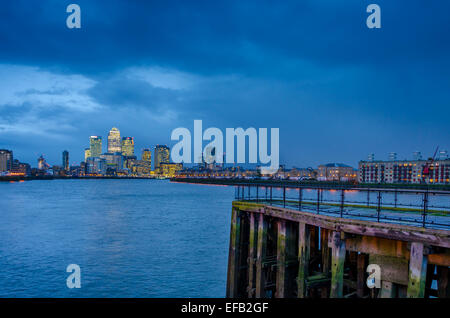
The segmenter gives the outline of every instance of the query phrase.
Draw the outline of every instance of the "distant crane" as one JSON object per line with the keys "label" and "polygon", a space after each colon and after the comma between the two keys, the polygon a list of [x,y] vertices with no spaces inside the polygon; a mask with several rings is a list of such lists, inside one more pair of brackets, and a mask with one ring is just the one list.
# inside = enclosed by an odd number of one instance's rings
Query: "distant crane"
{"label": "distant crane", "polygon": [[433,163],[435,160],[437,153],[439,149],[439,147],[438,145],[434,153],[433,157],[428,158],[428,159],[425,164],[423,168],[422,177],[425,182],[425,177],[429,177],[430,173],[430,168]]}

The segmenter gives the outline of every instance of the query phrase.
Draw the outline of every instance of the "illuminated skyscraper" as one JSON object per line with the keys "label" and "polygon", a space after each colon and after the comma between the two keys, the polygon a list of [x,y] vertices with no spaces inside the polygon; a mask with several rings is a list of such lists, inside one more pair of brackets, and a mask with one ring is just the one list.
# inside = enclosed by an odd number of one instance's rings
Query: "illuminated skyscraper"
{"label": "illuminated skyscraper", "polygon": [[64,152],[63,150],[62,157],[62,166],[63,168],[66,172],[69,171],[69,153],[66,149]]}
{"label": "illuminated skyscraper", "polygon": [[120,153],[122,152],[121,145],[121,141],[120,132],[117,128],[113,127],[110,131],[108,135],[108,143],[107,152],[110,153]]}
{"label": "illuminated skyscraper", "polygon": [[134,141],[133,137],[123,137],[122,140],[122,146],[121,144],[122,150],[122,155],[125,156],[134,156]]}
{"label": "illuminated skyscraper", "polygon": [[169,163],[170,153],[170,149],[168,146],[164,145],[157,145],[155,148],[155,169],[159,169],[161,163]]}
{"label": "illuminated skyscraper", "polygon": [[142,161],[150,162],[151,164],[152,158],[151,160],[152,156],[152,153],[150,149],[143,149],[142,154]]}
{"label": "illuminated skyscraper", "polygon": [[4,149],[0,149],[0,172],[2,172],[11,171],[13,162],[13,155],[12,151]]}
{"label": "illuminated skyscraper", "polygon": [[91,155],[91,151],[90,148],[85,148],[85,152],[84,159],[85,157],[85,162],[87,162],[87,158],[92,157]]}
{"label": "illuminated skyscraper", "polygon": [[100,136],[91,136],[90,139],[90,157],[98,157],[101,155],[102,151],[102,137]]}

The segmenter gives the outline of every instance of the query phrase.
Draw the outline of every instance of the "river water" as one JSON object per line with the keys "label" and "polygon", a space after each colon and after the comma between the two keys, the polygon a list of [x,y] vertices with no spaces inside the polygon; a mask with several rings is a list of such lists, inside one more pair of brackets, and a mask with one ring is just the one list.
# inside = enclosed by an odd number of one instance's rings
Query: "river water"
{"label": "river water", "polygon": [[[231,204],[235,193],[232,187],[183,184],[160,180],[51,180],[8,183],[0,183],[0,297],[225,297]],[[81,289],[69,289],[66,285],[67,274],[66,269],[69,264],[78,264],[81,269]]]}

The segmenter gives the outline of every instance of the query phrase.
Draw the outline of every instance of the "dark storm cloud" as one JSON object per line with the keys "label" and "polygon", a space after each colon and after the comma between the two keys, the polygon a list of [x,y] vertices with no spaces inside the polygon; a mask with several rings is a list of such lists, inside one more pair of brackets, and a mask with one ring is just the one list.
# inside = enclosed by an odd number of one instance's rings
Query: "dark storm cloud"
{"label": "dark storm cloud", "polygon": [[82,9],[82,30],[68,30],[65,25],[65,1],[33,1],[17,0],[4,3],[0,23],[0,37],[3,43],[0,57],[16,63],[35,63],[60,66],[75,71],[96,73],[110,69],[119,69],[130,64],[149,63],[173,67],[197,73],[245,73],[253,75],[263,74],[295,77],[297,70],[287,63],[285,59],[304,59],[327,65],[356,64],[382,64],[402,63],[429,58],[445,59],[449,52],[450,45],[447,39],[450,29],[447,13],[450,5],[447,1],[433,1],[425,4],[421,1],[376,1],[382,8],[382,30],[368,30],[365,25],[365,9],[369,2],[361,0],[335,1],[219,1],[77,1]]}
{"label": "dark storm cloud", "polygon": [[[444,0],[428,1],[305,0],[301,1],[117,1],[76,0],[82,11],[82,29],[70,31],[65,25],[67,2],[58,0],[36,1],[3,1],[0,13],[0,63],[7,66],[0,67],[0,147],[15,148],[27,159],[26,139],[34,131],[41,137],[33,139],[33,157],[42,147],[59,161],[60,150],[68,148],[79,161],[90,133],[104,135],[115,124],[142,145],[167,142],[172,129],[181,125],[189,127],[194,119],[203,119],[206,126],[231,127],[280,127],[282,160],[289,164],[313,166],[323,161],[344,161],[354,164],[369,152],[386,153],[394,150],[406,156],[413,151],[431,152],[435,145],[450,147],[448,126],[450,91],[450,24],[448,18],[450,2]],[[382,29],[370,31],[365,25],[367,4],[377,2],[382,9]]]}

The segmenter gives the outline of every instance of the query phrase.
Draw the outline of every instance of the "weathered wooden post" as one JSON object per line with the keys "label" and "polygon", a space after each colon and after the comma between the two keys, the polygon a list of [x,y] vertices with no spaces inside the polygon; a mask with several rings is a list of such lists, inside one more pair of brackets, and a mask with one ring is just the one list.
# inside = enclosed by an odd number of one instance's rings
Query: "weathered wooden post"
{"label": "weathered wooden post", "polygon": [[427,258],[424,254],[424,247],[423,243],[411,243],[410,257],[409,268],[409,276],[407,294],[407,298],[423,298],[425,291],[425,287],[427,268]]}
{"label": "weathered wooden post", "polygon": [[437,266],[438,282],[438,297],[441,298],[450,298],[450,290],[449,277],[450,271],[448,267],[441,266]]}
{"label": "weathered wooden post", "polygon": [[281,219],[277,221],[277,227],[278,231],[277,235],[277,260],[276,283],[276,289],[275,298],[284,298],[286,291],[286,286],[285,282],[286,278],[286,221]]}
{"label": "weathered wooden post", "polygon": [[366,288],[366,278],[365,280],[367,266],[366,255],[360,252],[357,256],[357,297],[361,298],[364,297],[364,293]]}
{"label": "weathered wooden post", "polygon": [[345,242],[341,237],[342,232],[333,231],[330,237],[331,244],[332,250],[332,264],[331,273],[332,271],[330,298],[343,298],[343,284],[344,264],[346,251]]}
{"label": "weathered wooden post", "polygon": [[262,213],[259,216],[258,224],[257,243],[257,248],[256,271],[256,287],[255,298],[261,298],[265,296],[265,278],[263,265],[266,255],[267,233],[267,221]]}
{"label": "weathered wooden post", "polygon": [[254,213],[249,213],[250,223],[249,236],[248,267],[248,280],[249,278],[248,287],[248,297],[251,298],[253,297],[255,289],[255,256],[256,239],[257,231],[256,226],[255,217]]}
{"label": "weathered wooden post", "polygon": [[309,232],[309,227],[304,223],[299,223],[298,248],[298,259],[299,263],[297,281],[297,296],[300,298],[306,298],[306,279],[309,274],[309,263],[310,253],[309,248],[310,244],[309,239],[310,239]]}
{"label": "weathered wooden post", "polygon": [[[322,228],[320,229],[321,241],[322,263],[322,272],[327,275],[329,274],[330,270],[330,251],[328,241],[329,230],[325,229],[326,228]],[[329,289],[327,286],[323,286],[321,290],[321,297],[326,299],[329,295]]]}
{"label": "weathered wooden post", "polygon": [[228,264],[227,290],[226,295],[228,297],[237,297],[238,282],[239,264],[240,243],[241,219],[240,213],[238,209],[234,208],[232,210],[231,228],[230,233],[229,257]]}

